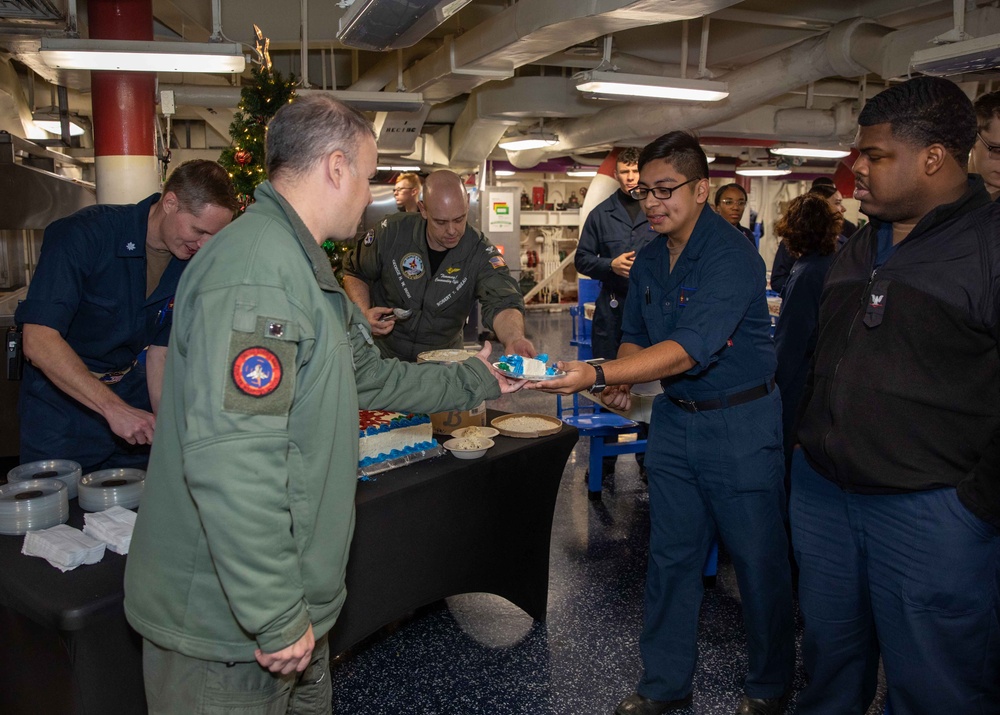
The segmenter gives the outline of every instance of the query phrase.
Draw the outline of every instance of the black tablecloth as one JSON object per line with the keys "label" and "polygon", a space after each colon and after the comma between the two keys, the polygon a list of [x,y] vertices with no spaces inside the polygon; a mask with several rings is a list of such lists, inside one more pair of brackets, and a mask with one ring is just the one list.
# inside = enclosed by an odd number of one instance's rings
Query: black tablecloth
{"label": "black tablecloth", "polygon": [[[450,455],[379,475],[374,482],[360,483],[356,499],[357,523],[346,574],[347,600],[331,636],[331,652],[338,653],[408,611],[449,595],[473,592],[493,593],[507,598],[537,620],[545,619],[548,588],[549,540],[556,496],[567,458],[577,440],[577,431],[565,425],[558,434],[535,439],[494,438],[495,446],[480,460],[462,460]],[[490,412],[491,419],[501,413]]]}
{"label": "black tablecloth", "polygon": [[[557,435],[529,440],[498,437],[485,458],[461,461],[450,454],[382,474],[358,485],[356,530],[347,571],[348,598],[331,636],[331,652],[339,652],[413,609],[449,595],[471,592],[492,592],[510,600],[538,620],[545,618],[548,584],[549,538],[555,501],[565,462],[577,439],[576,430],[565,426]],[[125,558],[108,551],[100,564],[83,566],[64,574],[40,559],[20,555],[23,537],[0,536],[0,691],[4,714],[89,713],[124,715],[144,712],[139,640],[127,626],[122,609]],[[69,524],[82,528],[83,514],[73,502]]]}

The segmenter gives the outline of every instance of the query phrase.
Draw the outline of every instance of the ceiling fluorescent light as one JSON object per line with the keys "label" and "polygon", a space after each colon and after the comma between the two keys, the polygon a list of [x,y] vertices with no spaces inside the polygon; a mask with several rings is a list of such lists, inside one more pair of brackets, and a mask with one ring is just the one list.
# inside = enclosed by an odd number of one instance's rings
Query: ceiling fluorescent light
{"label": "ceiling fluorescent light", "polygon": [[925,74],[943,76],[977,72],[1000,66],[1000,34],[995,34],[947,44],[914,52],[910,61],[911,70]]}
{"label": "ceiling fluorescent light", "polygon": [[775,155],[808,158],[814,158],[837,159],[846,157],[850,155],[850,151],[842,149],[829,149],[801,146],[770,147],[770,152]]}
{"label": "ceiling fluorescent light", "polygon": [[401,166],[379,165],[377,167],[377,171],[386,171],[409,172],[416,172],[420,171],[420,167],[411,165],[409,166]]}
{"label": "ceiling fluorescent light", "polygon": [[716,156],[714,155],[706,154],[706,160],[708,164],[712,163],[716,160]]}
{"label": "ceiling fluorescent light", "polygon": [[503,140],[499,143],[499,147],[505,149],[513,151],[519,151],[544,148],[555,145],[558,140],[535,137],[531,138],[521,137],[513,137]]}
{"label": "ceiling fluorescent light", "polygon": [[791,173],[791,169],[780,169],[773,166],[767,166],[747,164],[736,168],[735,173],[742,176],[755,177],[768,177],[783,176]]}
{"label": "ceiling fluorescent light", "polygon": [[375,51],[382,51],[410,47],[420,40],[472,0],[355,0],[340,19],[336,38],[346,46]]}
{"label": "ceiling fluorescent light", "polygon": [[538,131],[527,134],[520,134],[512,135],[501,140],[498,145],[500,148],[512,151],[518,151],[547,148],[558,143],[558,137],[553,134],[542,131]]}
{"label": "ceiling fluorescent light", "polygon": [[566,175],[570,177],[595,177],[597,173],[596,169],[572,169],[566,171]]}
{"label": "ceiling fluorescent light", "polygon": [[91,40],[41,37],[40,56],[44,64],[56,69],[161,72],[222,73],[239,73],[245,69],[246,61],[239,44],[233,43],[201,43],[105,40]]}
{"label": "ceiling fluorescent light", "polygon": [[495,176],[502,177],[507,177],[514,176],[516,172],[511,170],[498,169],[494,171]]}
{"label": "ceiling fluorescent light", "polygon": [[631,74],[594,70],[581,73],[575,76],[577,82],[576,87],[581,92],[651,98],[694,101],[720,101],[729,95],[727,83],[721,82]]}

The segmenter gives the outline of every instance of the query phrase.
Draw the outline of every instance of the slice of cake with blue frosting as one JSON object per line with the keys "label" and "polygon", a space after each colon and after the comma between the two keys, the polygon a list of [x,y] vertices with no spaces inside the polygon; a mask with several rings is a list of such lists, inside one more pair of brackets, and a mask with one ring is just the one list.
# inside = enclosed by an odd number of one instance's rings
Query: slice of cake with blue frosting
{"label": "slice of cake with blue frosting", "polygon": [[497,366],[501,371],[510,373],[512,377],[542,377],[548,375],[553,375],[557,373],[556,366],[547,366],[549,355],[543,353],[534,358],[517,355],[505,355],[501,356]]}

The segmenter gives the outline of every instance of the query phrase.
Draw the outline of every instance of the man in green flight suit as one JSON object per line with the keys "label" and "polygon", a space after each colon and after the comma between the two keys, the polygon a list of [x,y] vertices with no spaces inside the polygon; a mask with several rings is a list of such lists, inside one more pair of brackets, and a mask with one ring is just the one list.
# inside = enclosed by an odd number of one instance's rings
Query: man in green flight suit
{"label": "man in green flight suit", "polygon": [[142,508],[133,537],[125,578],[125,608],[129,622],[143,637],[144,678],[150,713],[216,713],[239,705],[241,713],[331,713],[327,636],[345,600],[345,570],[354,521],[359,407],[425,412],[466,408],[520,387],[495,373],[487,364],[488,348],[459,366],[415,365],[381,358],[362,314],[339,288],[320,242],[351,237],[370,196],[369,179],[375,172],[377,152],[371,125],[358,113],[326,96],[298,99],[279,110],[269,125],[266,150],[269,181],[260,185],[246,214],[220,233],[193,261],[179,286],[162,399]]}
{"label": "man in green flight suit", "polygon": [[[430,350],[461,347],[463,326],[477,298],[481,305],[485,326],[495,332],[506,353],[535,357],[536,351],[524,333],[524,300],[501,254],[482,234],[467,224],[469,201],[460,177],[450,171],[442,170],[431,173],[425,181],[419,214],[403,213],[388,217],[365,236],[345,263],[344,288],[351,300],[364,311],[383,356],[414,361],[419,353]],[[393,309],[412,312],[400,318]]]}

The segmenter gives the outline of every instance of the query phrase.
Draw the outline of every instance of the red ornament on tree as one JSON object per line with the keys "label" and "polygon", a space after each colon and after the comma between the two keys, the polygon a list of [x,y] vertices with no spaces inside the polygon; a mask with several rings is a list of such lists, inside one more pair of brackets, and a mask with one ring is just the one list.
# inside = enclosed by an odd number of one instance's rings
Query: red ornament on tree
{"label": "red ornament on tree", "polygon": [[234,158],[236,162],[242,166],[245,166],[251,162],[253,158],[252,153],[244,149],[240,149],[234,153]]}

